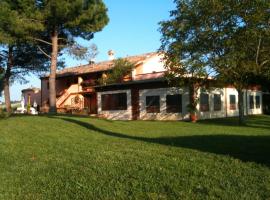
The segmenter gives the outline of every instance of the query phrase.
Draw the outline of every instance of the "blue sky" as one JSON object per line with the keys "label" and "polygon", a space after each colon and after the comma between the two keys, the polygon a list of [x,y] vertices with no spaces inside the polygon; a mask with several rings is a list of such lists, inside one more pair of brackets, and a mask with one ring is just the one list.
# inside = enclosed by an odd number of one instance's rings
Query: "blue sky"
{"label": "blue sky", "polygon": [[[83,45],[89,45],[93,43],[97,45],[99,53],[96,58],[96,61],[106,60],[108,58],[107,53],[110,49],[114,50],[117,58],[129,55],[133,55],[156,51],[159,48],[161,35],[158,30],[159,27],[158,22],[169,19],[169,11],[174,9],[173,0],[137,0],[133,1],[129,0],[104,0],[105,3],[108,9],[108,13],[110,20],[109,24],[100,32],[96,33],[94,39],[90,41],[83,41]],[[40,87],[40,81],[38,77],[34,76],[28,77],[29,83],[22,85],[15,83],[11,88],[11,100],[19,100],[21,96],[21,90],[31,86]],[[66,66],[74,66],[87,63],[85,61],[75,60],[65,55]]]}

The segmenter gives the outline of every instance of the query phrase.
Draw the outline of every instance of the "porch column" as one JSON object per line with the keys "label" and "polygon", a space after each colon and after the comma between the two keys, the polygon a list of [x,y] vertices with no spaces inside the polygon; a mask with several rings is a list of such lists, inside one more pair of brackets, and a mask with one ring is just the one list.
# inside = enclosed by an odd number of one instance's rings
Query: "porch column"
{"label": "porch column", "polygon": [[81,83],[83,82],[83,78],[82,77],[78,77],[78,90],[79,92],[83,90],[82,89]]}

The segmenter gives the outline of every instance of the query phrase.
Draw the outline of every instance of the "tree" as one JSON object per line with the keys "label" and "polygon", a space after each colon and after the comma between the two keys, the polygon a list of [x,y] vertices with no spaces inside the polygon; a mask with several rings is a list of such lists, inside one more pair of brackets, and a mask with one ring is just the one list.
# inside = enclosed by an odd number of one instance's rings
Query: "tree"
{"label": "tree", "polygon": [[[249,1],[231,2],[224,7],[223,14],[224,16],[226,12],[231,14],[222,20],[230,23],[226,27],[227,32],[221,31],[216,31],[214,28],[212,33],[219,34],[222,38],[216,38],[220,44],[220,48],[222,52],[217,53],[214,60],[215,64],[214,66],[218,75],[217,77],[227,83],[231,84],[238,90],[239,124],[245,124],[244,109],[244,96],[243,90],[247,88],[251,84],[258,84],[262,78],[269,78],[270,61],[269,57],[270,49],[270,27],[269,25],[270,13],[269,9],[270,3],[266,1],[256,0],[258,1]],[[218,19],[218,13],[215,13],[212,17]],[[221,23],[214,24],[221,29],[222,27]]]}
{"label": "tree", "polygon": [[126,59],[125,59],[120,58],[113,61],[113,69],[98,80],[99,84],[104,85],[123,82],[122,81],[126,76],[130,76],[131,71],[135,68],[135,64],[131,62],[130,62]]}
{"label": "tree", "polygon": [[[3,86],[3,81],[4,73],[4,69],[0,67],[0,98],[2,96]],[[0,62],[1,64],[1,60]]]}
{"label": "tree", "polygon": [[182,86],[188,85],[189,89],[189,97],[190,103],[188,107],[190,113],[190,117],[191,121],[195,122],[197,118],[196,117],[196,110],[198,99],[198,91],[200,87],[204,86],[208,78],[212,71],[207,70],[208,61],[205,58],[205,54],[200,47],[200,43],[196,40],[196,36],[200,35],[200,29],[196,27],[196,23],[197,18],[194,13],[190,13],[188,6],[190,1],[180,1],[174,0],[177,5],[177,9],[172,11],[170,15],[171,19],[167,21],[160,22],[160,31],[162,34],[160,51],[164,56],[165,66],[167,69],[167,75],[168,80],[174,84]]}
{"label": "tree", "polygon": [[[237,1],[231,0],[219,1],[197,0],[190,1],[188,0],[175,0],[177,8],[171,12],[171,20],[161,23],[163,36],[162,41],[162,50],[165,50],[166,58],[173,60],[169,62],[176,63],[176,69],[182,69],[177,66],[184,66],[192,69],[198,63],[203,71],[214,71],[212,75],[225,84],[231,84],[237,89],[238,93],[239,123],[243,125],[244,121],[243,90],[253,81],[254,83],[254,77],[265,77],[269,72],[269,56],[270,38],[269,25],[270,11],[269,13],[270,2],[261,0],[248,1],[246,0]],[[191,67],[186,64],[192,63]],[[184,75],[185,71],[179,75]]]}
{"label": "tree", "polygon": [[30,0],[22,0],[18,1],[4,0],[0,2],[0,58],[2,77],[2,81],[4,92],[6,109],[9,114],[11,112],[10,91],[10,86],[11,80],[19,80],[17,79],[23,80],[23,75],[29,72],[30,69],[40,69],[37,64],[39,64],[43,62],[42,56],[38,57],[39,56],[36,50],[25,40],[27,36],[31,33],[41,29],[42,28],[38,20],[38,14],[33,6],[36,1]]}
{"label": "tree", "polygon": [[107,9],[102,1],[103,0],[41,0],[36,2],[42,14],[43,18],[44,33],[42,34],[46,36],[45,38],[34,37],[34,41],[35,40],[41,43],[45,43],[51,46],[50,56],[49,54],[43,51],[50,59],[51,63],[50,68],[49,84],[50,102],[50,113],[56,113],[56,92],[55,87],[56,71],[58,59],[59,52],[69,45],[74,43],[76,37],[80,37],[84,39],[89,40],[94,37],[94,33],[102,30],[109,20],[107,14]]}

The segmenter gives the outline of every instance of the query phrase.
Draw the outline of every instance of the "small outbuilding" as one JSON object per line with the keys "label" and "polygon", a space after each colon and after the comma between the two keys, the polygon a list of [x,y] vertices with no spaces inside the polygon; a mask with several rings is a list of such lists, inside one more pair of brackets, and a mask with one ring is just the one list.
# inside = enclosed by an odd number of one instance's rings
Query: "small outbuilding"
{"label": "small outbuilding", "polygon": [[30,105],[32,107],[36,108],[38,111],[41,105],[41,89],[33,87],[30,88],[24,89],[22,91],[22,96],[24,100],[25,105]]}

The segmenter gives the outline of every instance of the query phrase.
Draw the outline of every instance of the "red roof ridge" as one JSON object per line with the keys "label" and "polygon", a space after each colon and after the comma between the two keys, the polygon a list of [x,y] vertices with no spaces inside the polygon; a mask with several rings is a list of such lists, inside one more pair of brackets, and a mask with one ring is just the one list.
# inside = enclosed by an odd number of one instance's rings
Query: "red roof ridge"
{"label": "red roof ridge", "polygon": [[[101,71],[106,71],[111,69],[112,68],[113,60],[107,60],[99,62],[90,64],[86,64],[72,67],[68,67],[64,69],[57,71],[57,77],[67,76],[70,75],[83,74]],[[137,64],[151,57],[160,54],[157,52],[149,52],[151,53],[147,53],[136,55],[123,57],[121,58],[126,59],[136,64]],[[47,73],[45,76],[44,76],[40,78],[45,78],[49,76]]]}

